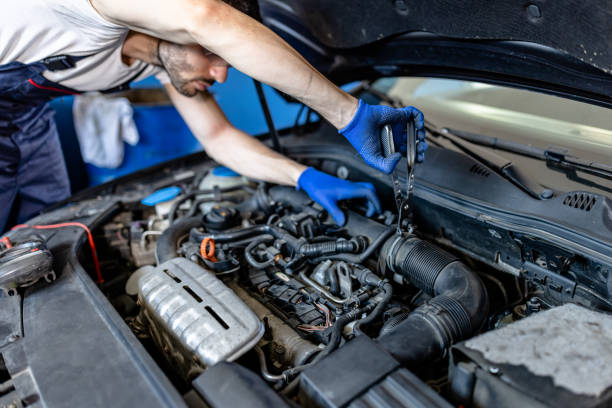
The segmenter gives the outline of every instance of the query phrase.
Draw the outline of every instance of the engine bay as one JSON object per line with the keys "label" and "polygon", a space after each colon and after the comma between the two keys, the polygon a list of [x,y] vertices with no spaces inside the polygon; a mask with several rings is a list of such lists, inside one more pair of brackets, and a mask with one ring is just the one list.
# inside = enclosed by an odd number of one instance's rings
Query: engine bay
{"label": "engine bay", "polygon": [[9,395],[19,392],[21,400],[80,405],[95,395],[107,395],[120,404],[156,406],[303,406],[307,407],[486,406],[608,406],[612,398],[612,351],[612,300],[611,201],[605,196],[580,191],[556,192],[547,200],[532,198],[478,162],[431,137],[427,160],[415,169],[414,231],[398,233],[391,178],[363,164],[346,146],[323,142],[335,131],[322,126],[310,133],[308,145],[297,138],[286,144],[285,153],[296,160],[343,179],[373,183],[384,210],[369,218],[364,201],[346,200],[340,203],[348,221],[341,227],[302,191],[242,177],[198,154],[158,166],[82,193],[10,232],[0,240],[0,312],[5,315],[0,331],[0,379],[6,382]]}
{"label": "engine bay", "polygon": [[[591,351],[599,349],[605,362],[612,356],[605,348],[575,344],[570,327],[601,325],[599,346],[612,337],[609,315],[589,310],[609,310],[609,299],[578,287],[575,280],[550,271],[553,264],[565,269],[590,263],[585,259],[572,258],[560,249],[532,237],[488,227],[485,234],[520,242],[529,253],[519,257],[523,267],[515,269],[509,242],[498,245],[496,255],[486,260],[476,252],[454,246],[455,232],[465,244],[481,238],[457,212],[417,200],[421,217],[429,213],[442,227],[422,224],[411,234],[397,234],[395,224],[397,215],[391,207],[371,218],[365,216],[365,206],[357,200],[343,203],[348,222],[339,228],[320,206],[296,189],[253,181],[209,166],[193,179],[174,200],[126,206],[98,230],[99,254],[111,275],[102,290],[181,394],[194,387],[212,407],[268,401],[263,406],[292,403],[304,406],[404,406],[409,398],[429,406],[447,406],[448,402],[470,406],[512,406],[518,395],[525,403],[546,405],[552,400],[598,406],[609,402],[612,381],[604,381],[596,390],[584,388],[584,369],[601,372],[605,379],[606,365],[574,362],[577,370],[561,381],[554,370],[542,373],[530,366],[488,354],[491,349],[509,349],[508,338],[494,336],[506,328],[538,317],[542,321],[533,329],[545,337],[555,325],[544,316],[569,302],[583,304],[556,329],[565,339],[568,353],[596,356]],[[218,392],[224,381],[231,382],[236,392]],[[532,339],[517,347],[537,347]],[[376,185],[380,192],[389,186]]]}

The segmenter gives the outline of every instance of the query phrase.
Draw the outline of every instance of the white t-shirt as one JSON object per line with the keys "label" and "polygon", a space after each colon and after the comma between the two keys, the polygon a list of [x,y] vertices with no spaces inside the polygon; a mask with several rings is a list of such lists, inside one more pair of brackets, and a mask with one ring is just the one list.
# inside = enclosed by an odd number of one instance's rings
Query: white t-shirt
{"label": "white t-shirt", "polygon": [[123,84],[144,68],[144,70],[135,80],[143,79],[154,74],[164,83],[170,82],[162,68],[139,61],[129,66],[122,61],[121,48],[130,29],[110,22],[101,17],[87,0],[4,0],[0,12],[0,66],[15,61],[26,63],[31,63],[53,56],[63,55],[80,56],[90,56],[77,62],[74,68],[58,71],[45,71],[43,75],[49,80],[82,92],[104,90]]}

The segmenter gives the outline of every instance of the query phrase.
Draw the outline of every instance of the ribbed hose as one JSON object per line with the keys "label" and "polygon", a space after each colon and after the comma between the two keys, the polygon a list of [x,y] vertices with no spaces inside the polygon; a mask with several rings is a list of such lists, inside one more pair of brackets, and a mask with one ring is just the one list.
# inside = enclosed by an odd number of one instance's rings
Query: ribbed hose
{"label": "ribbed hose", "polygon": [[451,345],[472,335],[483,326],[488,312],[488,297],[484,286],[478,275],[451,255],[427,242],[416,238],[393,237],[384,246],[381,252],[381,263],[393,273],[401,275],[403,279],[422,290],[433,298],[413,311],[406,319],[399,323],[391,330],[385,330],[378,339],[380,344],[405,365],[412,366],[443,356]]}
{"label": "ribbed hose", "polygon": [[340,239],[335,241],[329,241],[302,245],[299,249],[301,254],[307,257],[315,257],[343,253],[354,253],[359,251],[361,245],[355,240],[344,240]]}

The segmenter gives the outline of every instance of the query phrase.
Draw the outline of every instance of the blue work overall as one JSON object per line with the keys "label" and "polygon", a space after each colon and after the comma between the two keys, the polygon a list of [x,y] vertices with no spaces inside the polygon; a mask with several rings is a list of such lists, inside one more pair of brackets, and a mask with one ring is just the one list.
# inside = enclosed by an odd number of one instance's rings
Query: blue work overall
{"label": "blue work overall", "polygon": [[[0,234],[14,224],[24,222],[48,206],[70,196],[69,180],[54,119],[54,113],[49,104],[52,99],[63,96],[78,94],[79,92],[48,80],[43,76],[43,72],[68,69],[74,67],[77,61],[85,57],[56,56],[30,64],[13,62],[0,66]],[[143,69],[125,83],[117,87],[104,91],[104,93],[120,91],[129,88],[129,83],[143,73]]]}

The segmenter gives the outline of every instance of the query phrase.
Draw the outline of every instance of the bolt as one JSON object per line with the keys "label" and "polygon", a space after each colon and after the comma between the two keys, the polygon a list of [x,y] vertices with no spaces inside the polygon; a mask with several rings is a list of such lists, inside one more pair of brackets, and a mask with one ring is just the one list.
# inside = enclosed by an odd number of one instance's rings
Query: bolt
{"label": "bolt", "polygon": [[553,195],[553,191],[549,189],[545,189],[540,193],[540,197],[543,199],[550,199]]}
{"label": "bolt", "polygon": [[528,17],[534,19],[538,19],[542,16],[540,8],[537,5],[533,4],[529,4],[527,7],[527,13]]}
{"label": "bolt", "polygon": [[500,374],[500,369],[497,367],[490,366],[488,371],[489,371],[490,374],[496,375]]}
{"label": "bolt", "polygon": [[394,2],[394,6],[399,15],[404,15],[404,16],[409,14],[409,8],[405,0],[395,0]]}

